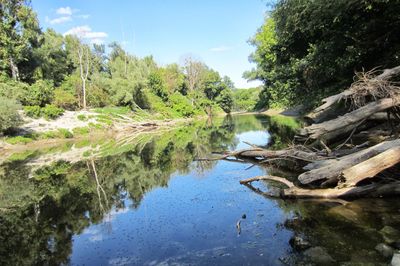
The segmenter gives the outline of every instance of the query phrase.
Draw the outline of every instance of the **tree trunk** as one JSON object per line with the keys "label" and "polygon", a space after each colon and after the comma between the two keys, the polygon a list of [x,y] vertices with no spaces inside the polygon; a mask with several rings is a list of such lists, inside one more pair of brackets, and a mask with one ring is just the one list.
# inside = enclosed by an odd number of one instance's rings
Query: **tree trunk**
{"label": "tree trunk", "polygon": [[[240,181],[239,183],[247,186],[254,191],[265,196],[269,197],[292,198],[316,198],[323,199],[346,198],[352,198],[368,196],[369,197],[376,197],[400,195],[400,181],[398,181],[386,184],[379,184],[377,183],[359,187],[334,188],[330,189],[306,189],[295,186],[293,183],[283,178],[274,176],[260,176],[251,178]],[[275,181],[283,184],[289,188],[281,189],[279,193],[271,193],[263,192],[259,189],[252,186],[251,183],[255,181],[261,181],[259,180]]]}
{"label": "tree trunk", "polygon": [[340,180],[339,187],[344,187],[355,186],[361,181],[365,179],[374,177],[379,173],[388,168],[392,167],[400,162],[400,147],[395,147],[377,155],[350,168],[343,171],[341,175]]}
{"label": "tree trunk", "polygon": [[333,178],[337,178],[341,175],[342,171],[347,169],[381,153],[392,148],[400,147],[400,139],[395,140],[383,142],[371,147],[353,154],[347,155],[339,159],[331,159],[322,161],[318,161],[308,165],[304,168],[309,169],[315,169],[310,171],[301,174],[298,178],[302,184],[309,184],[314,182]]}
{"label": "tree trunk", "polygon": [[327,141],[332,140],[338,137],[350,132],[355,128],[362,122],[370,116],[378,112],[380,112],[392,107],[398,104],[399,99],[385,98],[374,102],[372,102],[362,107],[335,119],[331,120],[318,124],[314,124],[305,128],[301,130],[300,135],[301,136],[313,139],[323,139]]}
{"label": "tree trunk", "polygon": [[11,70],[12,78],[17,81],[19,80],[19,71],[18,67],[15,63],[13,58],[11,57],[10,56],[9,61]]}

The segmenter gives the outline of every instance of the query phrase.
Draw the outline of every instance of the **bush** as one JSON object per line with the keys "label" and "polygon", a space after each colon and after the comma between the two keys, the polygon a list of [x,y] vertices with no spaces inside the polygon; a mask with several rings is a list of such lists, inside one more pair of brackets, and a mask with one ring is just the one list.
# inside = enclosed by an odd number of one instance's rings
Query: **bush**
{"label": "bush", "polygon": [[61,128],[59,129],[58,130],[59,134],[64,138],[73,138],[73,134],[67,129]]}
{"label": "bush", "polygon": [[173,110],[175,111],[182,116],[186,117],[190,117],[194,115],[194,109],[187,98],[180,94],[180,93],[177,92],[170,96],[170,102],[171,100]]}
{"label": "bush", "polygon": [[46,105],[46,104],[50,103],[53,97],[53,88],[52,84],[46,81],[40,80],[38,80],[33,84],[29,87],[21,101],[22,104],[28,106],[28,105],[33,106],[37,105],[42,106]]}
{"label": "bush", "polygon": [[74,110],[78,107],[78,103],[77,98],[74,94],[68,91],[66,91],[60,88],[59,88],[54,91],[54,93],[53,104],[58,107],[61,108],[69,110]]}
{"label": "bush", "polygon": [[11,128],[16,127],[22,123],[22,120],[18,113],[18,109],[21,107],[13,100],[2,98],[0,98],[0,133],[4,133],[6,131]]}
{"label": "bush", "polygon": [[64,112],[64,110],[53,105],[46,105],[45,107],[35,106],[25,106],[24,109],[26,115],[33,118],[38,118],[43,117],[47,119],[55,119],[62,115]]}
{"label": "bush", "polygon": [[41,107],[39,106],[25,106],[24,109],[25,114],[29,117],[36,118],[40,118],[41,116]]}
{"label": "bush", "polygon": [[44,108],[41,109],[41,114],[47,119],[55,119],[62,115],[64,112],[65,111],[61,108],[55,107],[57,106],[47,104]]}
{"label": "bush", "polygon": [[83,121],[87,121],[88,119],[85,115],[81,114],[80,113],[77,117],[78,120]]}

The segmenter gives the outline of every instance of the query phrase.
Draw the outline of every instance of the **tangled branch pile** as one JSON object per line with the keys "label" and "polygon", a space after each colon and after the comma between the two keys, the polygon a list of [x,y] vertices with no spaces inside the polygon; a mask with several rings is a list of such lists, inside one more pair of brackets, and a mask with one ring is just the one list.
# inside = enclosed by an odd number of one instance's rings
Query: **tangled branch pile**
{"label": "tangled branch pile", "polygon": [[[349,89],[339,94],[331,96],[323,100],[323,104],[307,115],[307,119],[313,123],[300,130],[295,139],[296,143],[302,143],[302,145],[295,145],[286,149],[276,151],[253,147],[249,149],[227,153],[221,159],[234,157],[238,160],[251,159],[260,164],[265,164],[302,170],[294,182],[278,176],[262,176],[240,181],[245,185],[259,193],[269,196],[288,198],[331,198],[374,197],[400,195],[400,180],[399,176],[400,156],[400,141],[399,137],[400,127],[400,89],[396,80],[400,73],[400,66],[385,71],[376,77],[376,70],[365,73],[358,73],[357,79]],[[250,183],[261,180],[271,180],[282,184],[288,188],[279,189],[279,193],[265,193],[253,187]]]}

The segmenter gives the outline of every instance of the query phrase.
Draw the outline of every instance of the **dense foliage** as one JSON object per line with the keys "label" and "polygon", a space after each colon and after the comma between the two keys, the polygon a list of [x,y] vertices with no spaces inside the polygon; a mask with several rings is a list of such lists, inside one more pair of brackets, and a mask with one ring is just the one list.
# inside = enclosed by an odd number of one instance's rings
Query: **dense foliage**
{"label": "dense foliage", "polygon": [[247,89],[237,89],[233,90],[233,94],[234,102],[233,109],[236,111],[253,111],[260,110],[264,107],[258,105],[260,92],[261,92],[261,88],[251,88]]}
{"label": "dense foliage", "polygon": [[393,67],[400,64],[400,0],[339,0],[335,1],[281,0],[276,5],[270,16],[266,17],[264,24],[250,41],[257,49],[249,58],[257,64],[257,68],[244,74],[247,78],[263,80],[265,86],[260,98],[260,105],[274,107],[289,106],[303,103],[312,104],[323,97],[344,89],[351,83],[355,71],[369,70],[376,67],[383,68]]}
{"label": "dense foliage", "polygon": [[4,132],[10,129],[19,125],[21,121],[21,119],[18,113],[18,109],[19,107],[17,103],[13,100],[2,98],[0,96],[0,133]]}
{"label": "dense foliage", "polygon": [[62,36],[50,28],[43,32],[39,25],[36,15],[25,0],[1,0],[0,8],[0,97],[15,100],[25,106],[32,106],[25,109],[37,114],[32,116],[43,114],[45,109],[54,106],[60,108],[74,110],[88,107],[127,106],[134,111],[141,109],[166,117],[186,117],[222,110],[228,113],[232,110],[233,101],[231,92],[232,82],[226,77],[222,77],[203,63],[188,57],[183,66],[172,64],[159,67],[151,56],[140,58],[130,54],[117,43],[111,43],[106,51],[106,45],[89,44],[72,35]]}

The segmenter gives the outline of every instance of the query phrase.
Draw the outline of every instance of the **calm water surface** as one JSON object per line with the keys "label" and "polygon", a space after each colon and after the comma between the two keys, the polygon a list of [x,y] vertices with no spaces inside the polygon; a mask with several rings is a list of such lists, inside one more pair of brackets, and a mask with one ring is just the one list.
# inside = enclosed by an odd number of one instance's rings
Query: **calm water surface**
{"label": "calm water surface", "polygon": [[[300,237],[310,245],[324,250],[324,256],[329,256],[333,265],[387,264],[391,260],[374,249],[377,244],[386,242],[394,245],[400,238],[400,204],[398,199],[382,200],[361,200],[350,202],[286,201],[265,198],[239,184],[239,180],[276,171],[246,163],[223,161],[203,162],[194,159],[208,157],[213,153],[249,147],[244,142],[275,148],[280,147],[293,137],[293,130],[298,124],[293,119],[256,115],[244,115],[197,122],[170,131],[109,139],[86,140],[17,153],[1,160],[0,176],[0,265],[7,265],[266,265],[325,264],[292,247],[289,240],[295,236]],[[266,190],[271,188],[270,184],[260,182],[259,187]],[[235,226],[240,221],[241,229],[240,234]]]}

